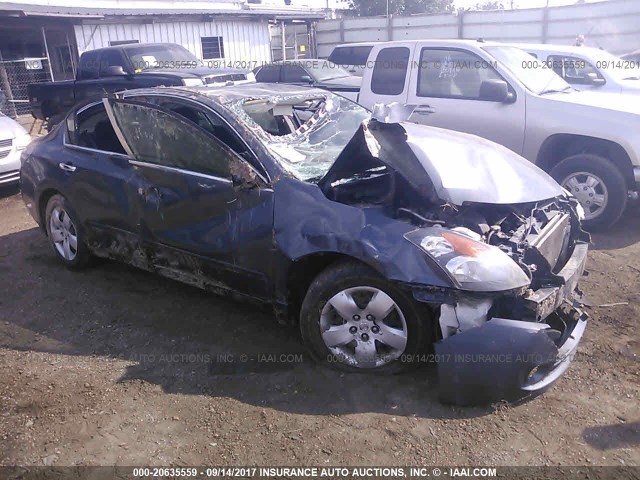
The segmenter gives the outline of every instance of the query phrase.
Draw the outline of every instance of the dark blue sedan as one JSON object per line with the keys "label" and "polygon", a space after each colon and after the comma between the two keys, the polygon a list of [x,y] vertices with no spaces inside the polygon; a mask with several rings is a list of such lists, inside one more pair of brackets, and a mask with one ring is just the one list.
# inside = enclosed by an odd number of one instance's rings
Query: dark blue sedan
{"label": "dark blue sedan", "polygon": [[257,84],[220,88],[158,88],[129,91],[76,107],[49,135],[31,143],[22,156],[21,182],[23,199],[62,263],[73,269],[89,266],[93,257],[112,258],[210,291],[271,306],[279,322],[298,326],[312,356],[323,363],[348,371],[370,370],[391,372],[433,361],[438,363],[443,401],[465,404],[516,398],[545,391],[567,369],[587,324],[578,283],[585,266],[589,236],[581,228],[579,203],[543,171],[507,149],[477,137],[388,119],[400,115],[381,105],[373,114],[343,97],[322,90],[281,85]]}

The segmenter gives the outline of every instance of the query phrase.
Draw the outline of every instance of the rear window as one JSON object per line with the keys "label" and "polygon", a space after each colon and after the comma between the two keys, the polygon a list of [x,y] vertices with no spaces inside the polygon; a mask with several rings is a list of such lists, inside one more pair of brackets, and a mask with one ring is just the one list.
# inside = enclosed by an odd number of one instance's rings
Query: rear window
{"label": "rear window", "polygon": [[405,47],[391,47],[381,49],[376,58],[371,83],[371,89],[373,93],[381,95],[400,95],[404,90],[405,82],[407,74],[410,52],[409,48]]}
{"label": "rear window", "polygon": [[278,83],[280,80],[280,65],[266,65],[255,72],[256,81],[262,83]]}
{"label": "rear window", "polygon": [[336,47],[328,58],[328,60],[338,65],[357,66],[366,66],[369,55],[373,47],[371,46],[353,46],[349,47]]}

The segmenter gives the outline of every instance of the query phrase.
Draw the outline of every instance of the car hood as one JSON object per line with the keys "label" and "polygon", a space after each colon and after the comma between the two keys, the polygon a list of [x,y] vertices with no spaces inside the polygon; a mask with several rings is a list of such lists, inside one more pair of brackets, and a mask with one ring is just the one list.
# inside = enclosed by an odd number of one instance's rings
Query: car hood
{"label": "car hood", "polygon": [[11,139],[16,137],[27,133],[25,129],[15,121],[8,117],[0,115],[0,139],[2,140]]}
{"label": "car hood", "polygon": [[347,76],[345,77],[340,77],[333,79],[326,80],[318,83],[320,85],[325,85],[331,87],[345,87],[360,88],[362,84],[362,78],[353,76]]}
{"label": "car hood", "polygon": [[635,95],[626,95],[613,92],[583,91],[576,91],[569,93],[556,93],[547,95],[542,98],[552,99],[559,102],[563,102],[611,111],[617,111],[627,113],[631,113],[637,115],[640,111],[640,98]]}
{"label": "car hood", "polygon": [[397,123],[387,123],[371,120],[364,123],[320,183],[324,184],[347,178],[381,163],[401,174],[412,187],[427,198],[434,198],[456,205],[470,203],[501,204],[505,205],[531,203],[558,197],[564,194],[563,188],[545,172],[519,155],[504,147],[476,136],[448,130],[405,122]]}

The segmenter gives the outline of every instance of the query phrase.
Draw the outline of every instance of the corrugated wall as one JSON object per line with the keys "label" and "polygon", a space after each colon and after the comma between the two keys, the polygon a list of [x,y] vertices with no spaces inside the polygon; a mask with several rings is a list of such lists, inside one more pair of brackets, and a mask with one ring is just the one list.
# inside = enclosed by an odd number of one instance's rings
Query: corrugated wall
{"label": "corrugated wall", "polygon": [[141,43],[152,42],[164,42],[180,44],[189,50],[199,58],[202,58],[201,37],[222,36],[224,42],[225,60],[231,62],[269,62],[271,58],[269,29],[267,21],[245,21],[222,20],[207,22],[182,21],[178,22],[149,23],[87,24],[75,25],[75,34],[79,53],[89,50],[109,46],[109,41],[126,40],[137,40]]}
{"label": "corrugated wall", "polygon": [[518,42],[573,44],[577,35],[585,34],[588,46],[601,47],[613,53],[621,54],[637,49],[640,42],[640,0],[609,0],[598,3],[590,3],[560,7],[542,8],[510,10],[467,12],[462,17],[455,15],[420,15],[392,17],[388,23],[386,17],[367,17],[338,20],[326,20],[318,23],[316,35],[318,55],[321,59],[329,56],[334,47],[340,43],[437,38],[466,38],[473,39],[481,37],[487,40]]}

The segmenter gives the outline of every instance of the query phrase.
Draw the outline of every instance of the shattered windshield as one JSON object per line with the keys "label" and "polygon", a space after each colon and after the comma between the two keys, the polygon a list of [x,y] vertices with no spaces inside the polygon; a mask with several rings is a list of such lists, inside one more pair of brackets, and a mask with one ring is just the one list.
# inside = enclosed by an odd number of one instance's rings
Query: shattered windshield
{"label": "shattered windshield", "polygon": [[284,169],[304,181],[317,180],[324,176],[353,136],[363,121],[370,118],[370,112],[358,105],[342,97],[328,93],[324,93],[316,96],[278,97],[254,99],[247,99],[233,103],[228,107],[235,113],[249,126]]}

